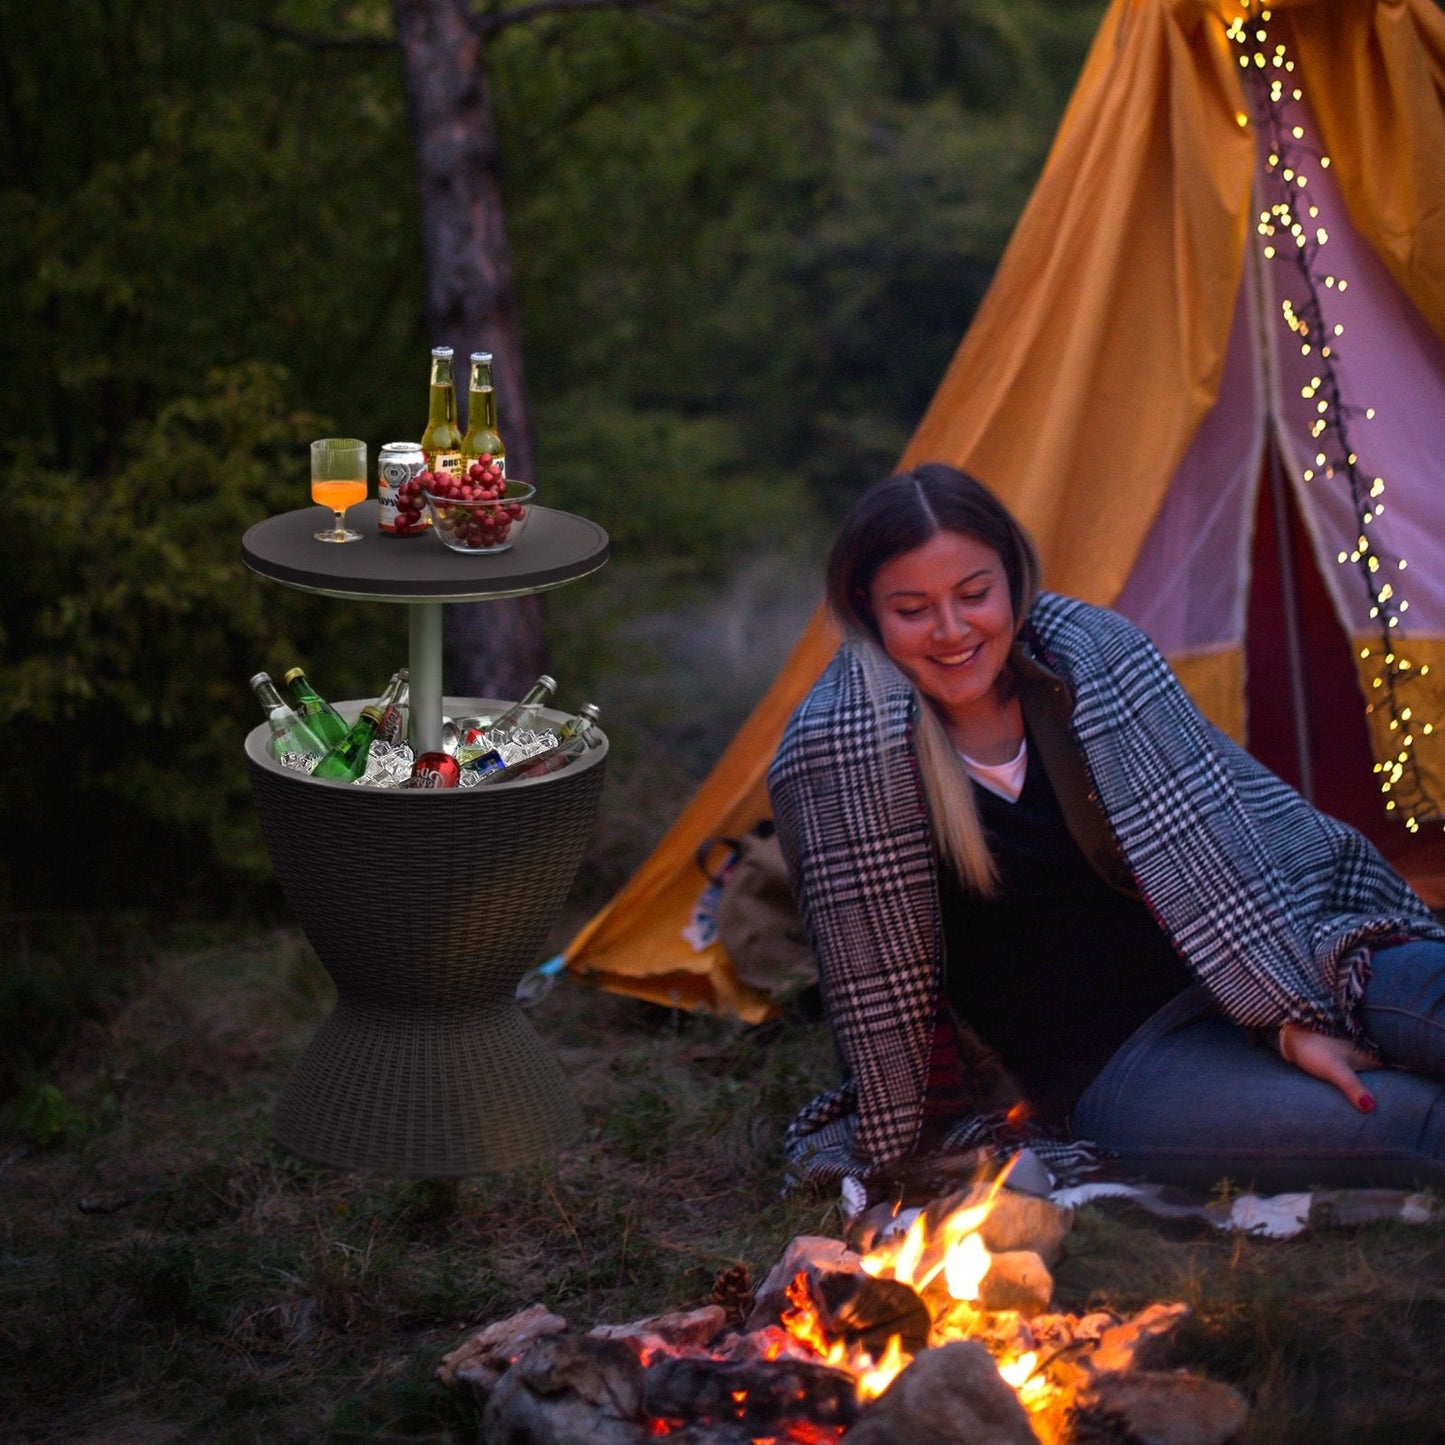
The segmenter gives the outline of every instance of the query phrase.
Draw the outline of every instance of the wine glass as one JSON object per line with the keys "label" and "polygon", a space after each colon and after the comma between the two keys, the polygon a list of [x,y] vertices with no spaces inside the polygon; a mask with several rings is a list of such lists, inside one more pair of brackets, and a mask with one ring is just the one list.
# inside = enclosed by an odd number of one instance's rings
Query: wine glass
{"label": "wine glass", "polygon": [[367,492],[367,447],[364,441],[352,438],[329,438],[311,442],[311,493],[313,501],[331,509],[334,514],[334,527],[314,534],[316,540],[331,543],[343,543],[361,540],[361,534],[346,528],[344,520],[345,511],[351,506],[365,500]]}

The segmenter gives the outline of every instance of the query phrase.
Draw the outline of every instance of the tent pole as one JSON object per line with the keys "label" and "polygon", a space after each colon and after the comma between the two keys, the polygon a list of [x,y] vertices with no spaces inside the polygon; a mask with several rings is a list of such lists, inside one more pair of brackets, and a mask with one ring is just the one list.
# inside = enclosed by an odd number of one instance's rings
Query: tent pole
{"label": "tent pole", "polygon": [[1266,465],[1276,536],[1276,547],[1282,597],[1282,620],[1285,636],[1289,690],[1299,776],[1299,791],[1306,800],[1313,802],[1315,797],[1314,776],[1300,619],[1292,545],[1292,531],[1280,448],[1272,437],[1266,443]]}

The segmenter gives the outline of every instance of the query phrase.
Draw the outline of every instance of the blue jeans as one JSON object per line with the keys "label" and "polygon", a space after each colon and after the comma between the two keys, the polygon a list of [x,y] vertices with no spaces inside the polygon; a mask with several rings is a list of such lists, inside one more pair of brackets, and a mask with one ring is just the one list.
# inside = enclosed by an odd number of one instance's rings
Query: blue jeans
{"label": "blue jeans", "polygon": [[1084,1092],[1072,1118],[1075,1135],[1094,1141],[1115,1157],[1117,1172],[1145,1179],[1208,1188],[1223,1179],[1264,1191],[1295,1191],[1318,1187],[1445,1188],[1445,943],[1414,941],[1375,951],[1361,1018],[1387,1066],[1361,1075],[1377,1104],[1372,1114],[1359,1113],[1334,1086],[1300,1072],[1225,1018],[1198,985],[1190,988],[1152,1015],[1120,1048]]}

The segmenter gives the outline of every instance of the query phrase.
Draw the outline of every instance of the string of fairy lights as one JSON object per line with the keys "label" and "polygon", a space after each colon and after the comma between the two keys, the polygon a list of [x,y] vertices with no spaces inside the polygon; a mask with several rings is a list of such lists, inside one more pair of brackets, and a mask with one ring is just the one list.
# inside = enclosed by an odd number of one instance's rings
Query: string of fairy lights
{"label": "string of fairy lights", "polygon": [[1239,49],[1239,62],[1265,152],[1264,195],[1256,226],[1263,256],[1273,266],[1287,267],[1297,296],[1281,300],[1282,320],[1295,337],[1311,373],[1301,396],[1316,405],[1310,435],[1316,451],[1302,474],[1306,483],[1346,484],[1359,530],[1353,547],[1338,552],[1337,563],[1354,568],[1369,596],[1369,617],[1378,629],[1378,640],[1360,647],[1360,660],[1371,667],[1369,713],[1383,715],[1394,753],[1374,764],[1387,811],[1416,833],[1422,820],[1442,818],[1442,810],[1425,786],[1416,749],[1417,738],[1433,733],[1433,723],[1416,715],[1409,701],[1410,684],[1429,675],[1429,663],[1414,664],[1407,655],[1402,620],[1410,608],[1401,586],[1409,565],[1403,555],[1391,558],[1375,539],[1385,508],[1385,481],[1362,468],[1350,436],[1354,426],[1374,419],[1375,409],[1346,402],[1340,382],[1338,345],[1345,326],[1330,319],[1331,302],[1348,289],[1348,279],[1333,272],[1326,254],[1330,240],[1309,189],[1311,177],[1330,166],[1330,158],[1306,133],[1299,104],[1304,100],[1300,79],[1287,47],[1269,34],[1270,9],[1252,4],[1232,21],[1226,33]]}

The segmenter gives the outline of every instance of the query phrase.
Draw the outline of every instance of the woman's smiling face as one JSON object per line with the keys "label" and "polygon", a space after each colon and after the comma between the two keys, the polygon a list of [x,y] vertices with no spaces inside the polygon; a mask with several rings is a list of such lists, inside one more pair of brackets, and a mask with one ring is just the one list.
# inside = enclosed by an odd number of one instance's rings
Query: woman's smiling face
{"label": "woman's smiling face", "polygon": [[870,601],[885,652],[925,695],[938,704],[948,721],[958,724],[996,705],[994,687],[1008,660],[1016,629],[1007,573],[999,554],[971,534],[941,529],[925,543],[886,562],[875,575],[869,589]]}

